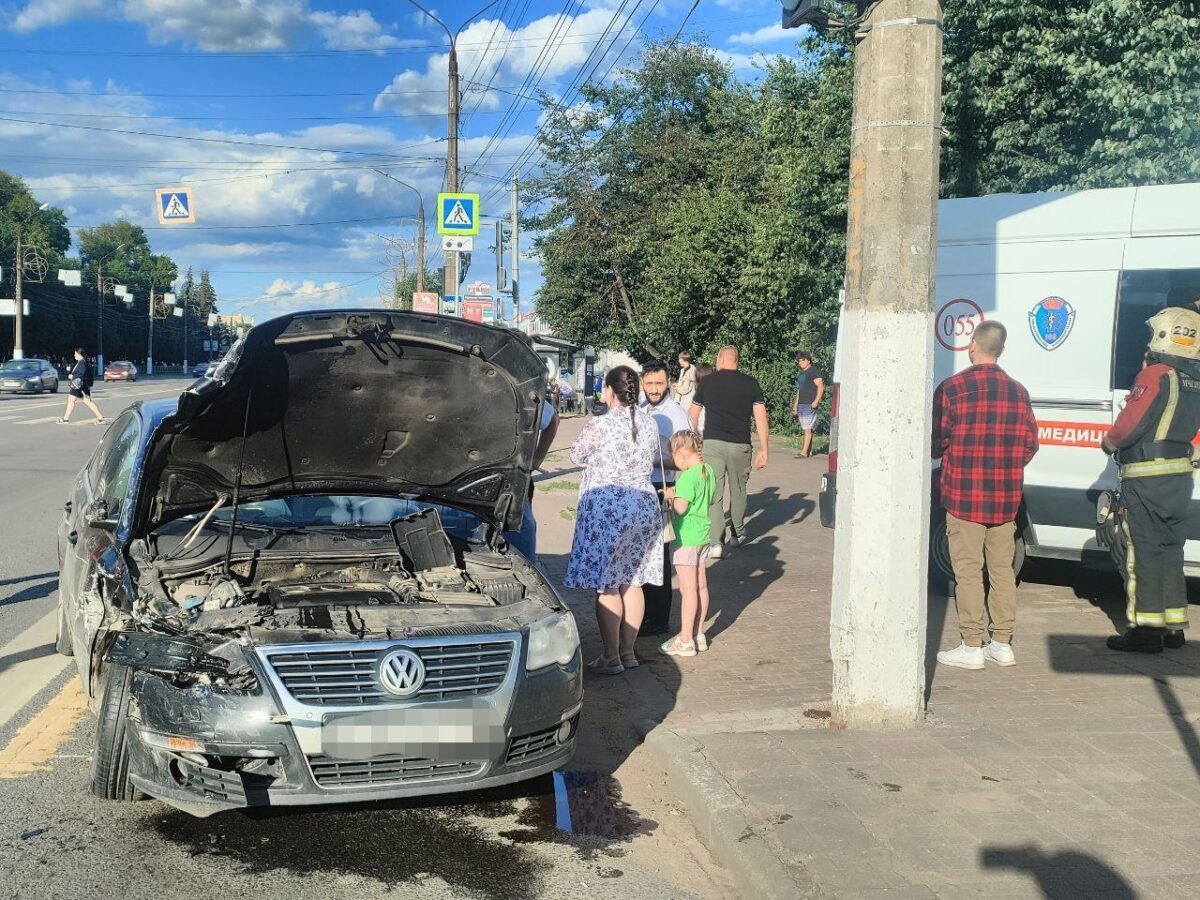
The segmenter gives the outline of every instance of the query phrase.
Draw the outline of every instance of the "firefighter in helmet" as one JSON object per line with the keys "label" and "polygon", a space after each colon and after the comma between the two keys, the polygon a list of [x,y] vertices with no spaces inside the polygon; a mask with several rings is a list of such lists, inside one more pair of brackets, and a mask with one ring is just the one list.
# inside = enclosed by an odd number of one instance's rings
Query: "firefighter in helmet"
{"label": "firefighter in helmet", "polygon": [[1126,546],[1124,579],[1126,583],[1128,631],[1109,638],[1107,644],[1113,650],[1154,653],[1183,646],[1187,623],[1187,593],[1183,569],[1187,514],[1192,495],[1192,441],[1200,428],[1200,313],[1186,308],[1168,308],[1147,320],[1152,332],[1144,364],[1117,419],[1102,443],[1106,452],[1114,454],[1119,467],[1123,512],[1120,525]]}

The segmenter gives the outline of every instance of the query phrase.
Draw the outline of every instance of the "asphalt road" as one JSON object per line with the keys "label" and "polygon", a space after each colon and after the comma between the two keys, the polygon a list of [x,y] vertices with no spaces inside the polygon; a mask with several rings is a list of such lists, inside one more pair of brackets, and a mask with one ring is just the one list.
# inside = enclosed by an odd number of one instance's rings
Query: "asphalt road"
{"label": "asphalt road", "polygon": [[[57,584],[56,529],[69,486],[105,431],[79,406],[75,424],[57,426],[65,395],[33,397],[0,397],[0,898],[201,898],[247,896],[270,898],[464,897],[503,900],[547,897],[696,898],[732,896],[731,889],[661,784],[663,778],[637,748],[626,708],[602,698],[586,706],[579,753],[557,796],[549,777],[497,791],[444,800],[222,814],[199,821],[156,801],[128,804],[101,802],[88,792],[94,718],[79,702],[72,669],[52,649]],[[94,397],[110,421],[129,403],[179,392],[189,380],[155,379],[96,388]],[[571,807],[572,834],[557,828],[563,802]]]}

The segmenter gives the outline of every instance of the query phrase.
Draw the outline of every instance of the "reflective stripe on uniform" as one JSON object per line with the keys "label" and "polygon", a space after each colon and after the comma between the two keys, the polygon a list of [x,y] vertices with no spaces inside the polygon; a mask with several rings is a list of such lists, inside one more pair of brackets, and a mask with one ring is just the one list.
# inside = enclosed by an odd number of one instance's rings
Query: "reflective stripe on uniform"
{"label": "reflective stripe on uniform", "polygon": [[1135,564],[1135,550],[1132,535],[1126,520],[1122,516],[1121,525],[1125,537],[1126,547],[1125,557],[1127,580],[1127,620],[1132,624],[1138,624],[1136,619],[1137,615],[1136,605],[1137,589],[1137,582]]}
{"label": "reflective stripe on uniform", "polygon": [[1165,610],[1165,623],[1169,626],[1179,626],[1186,627],[1188,623],[1187,608],[1169,608]]}
{"label": "reflective stripe on uniform", "polygon": [[1179,396],[1179,375],[1172,367],[1168,374],[1169,393],[1167,403],[1159,420],[1155,441],[1165,441],[1174,419],[1178,404]]}
{"label": "reflective stripe on uniform", "polygon": [[1129,463],[1121,466],[1119,475],[1123,478],[1133,478],[1185,474],[1192,474],[1194,470],[1190,459],[1185,457],[1170,459],[1158,459]]}

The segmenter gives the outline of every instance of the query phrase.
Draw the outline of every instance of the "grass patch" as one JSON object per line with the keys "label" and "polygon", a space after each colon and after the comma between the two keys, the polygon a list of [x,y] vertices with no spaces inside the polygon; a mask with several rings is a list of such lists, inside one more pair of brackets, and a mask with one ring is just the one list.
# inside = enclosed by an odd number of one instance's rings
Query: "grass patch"
{"label": "grass patch", "polygon": [[570,521],[574,521],[577,516],[577,509],[574,507],[567,507],[560,511],[561,518]]}
{"label": "grass patch", "polygon": [[[815,434],[813,438],[812,452],[815,454],[824,454],[828,452],[829,444],[829,435]],[[792,450],[799,451],[803,445],[803,434],[798,435],[790,435],[782,436],[781,441],[785,447]]]}
{"label": "grass patch", "polygon": [[541,483],[537,485],[537,490],[542,492],[561,491],[577,490],[579,486],[578,482],[564,480]]}

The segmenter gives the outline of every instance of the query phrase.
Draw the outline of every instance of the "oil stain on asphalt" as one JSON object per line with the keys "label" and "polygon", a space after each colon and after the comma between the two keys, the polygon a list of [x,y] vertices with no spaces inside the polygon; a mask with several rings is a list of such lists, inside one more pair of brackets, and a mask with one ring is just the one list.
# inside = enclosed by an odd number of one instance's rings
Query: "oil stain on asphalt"
{"label": "oil stain on asphalt", "polygon": [[[352,805],[262,809],[221,813],[203,820],[176,811],[152,816],[147,821],[165,841],[180,847],[188,856],[218,856],[240,865],[248,875],[282,870],[301,875],[329,873],[370,878],[389,885],[435,877],[467,894],[491,900],[525,900],[540,896],[541,878],[549,872],[551,863],[534,852],[532,844],[569,844],[584,860],[622,856],[626,851],[617,845],[654,830],[658,824],[640,816],[621,799],[618,785],[610,776],[587,772],[563,772],[504,788],[451,797]],[[623,874],[618,868],[595,869],[600,878],[617,878]],[[482,820],[497,820],[500,831],[490,831]]]}

